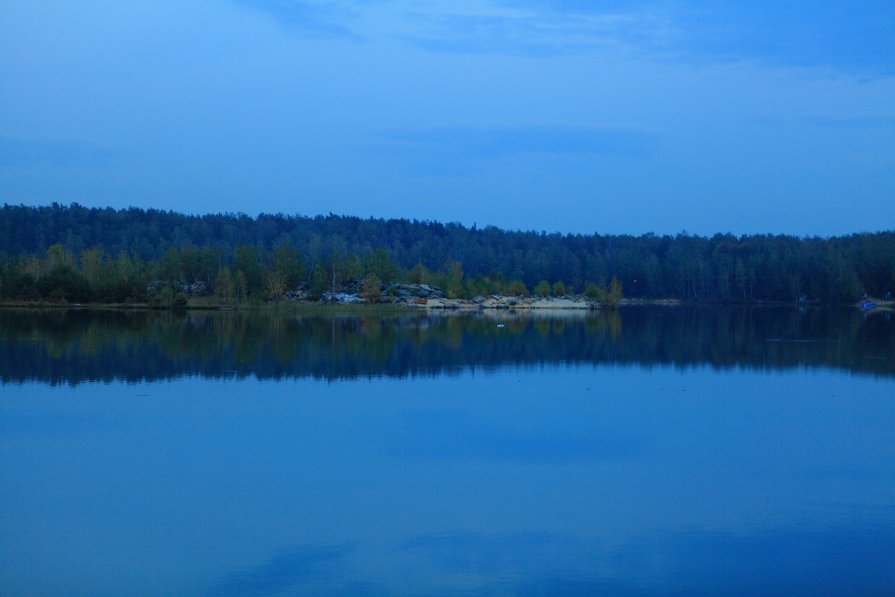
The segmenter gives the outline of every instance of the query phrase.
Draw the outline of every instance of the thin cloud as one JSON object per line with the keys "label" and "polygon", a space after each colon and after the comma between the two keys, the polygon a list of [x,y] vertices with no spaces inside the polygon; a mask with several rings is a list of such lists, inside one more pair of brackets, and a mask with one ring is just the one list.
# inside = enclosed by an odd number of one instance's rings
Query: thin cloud
{"label": "thin cloud", "polygon": [[544,56],[614,50],[631,55],[674,60],[699,64],[712,64],[744,61],[795,67],[822,67],[888,76],[895,72],[895,9],[889,1],[857,0],[852,3],[781,2],[765,0],[747,3],[724,0],[709,4],[693,0],[621,2],[616,0],[595,2],[580,0],[484,0],[463,12],[426,4],[427,10],[409,14],[399,37],[414,45],[429,51],[461,53],[495,53]]}
{"label": "thin cloud", "polygon": [[524,9],[502,9],[465,14],[456,12],[414,13],[407,15],[411,25],[410,32],[401,35],[402,39],[419,48],[432,51],[455,53],[493,53],[534,56],[549,56],[573,54],[591,51],[609,52],[656,44],[663,37],[667,24],[662,14],[649,12],[567,12]]}
{"label": "thin cloud", "polygon": [[422,0],[411,4],[382,0],[330,0],[322,3],[305,0],[230,0],[235,3],[269,15],[291,33],[309,37],[365,39],[382,36],[403,41],[413,47],[429,52],[448,53],[521,55],[535,57],[595,53],[700,64],[754,62],[778,66],[823,67],[871,76],[891,76],[895,71],[895,10],[890,1],[859,0],[849,3],[821,3],[798,0],[783,2],[772,0],[703,2],[695,0],[600,0],[474,0],[458,4]]}
{"label": "thin cloud", "polygon": [[342,4],[331,2],[312,2],[301,0],[230,0],[236,4],[256,10],[265,14],[272,18],[290,33],[298,34],[310,37],[331,38],[356,38],[357,34],[348,24],[352,13]]}
{"label": "thin cloud", "polygon": [[706,62],[751,61],[769,64],[802,67],[826,67],[850,71],[891,72],[895,61],[895,9],[891,3],[877,0],[857,0],[847,3],[829,3],[800,0],[789,2],[762,0],[746,3],[729,0],[713,3],[709,9],[697,2],[690,0],[678,4],[675,20],[682,34],[676,45],[682,55]]}

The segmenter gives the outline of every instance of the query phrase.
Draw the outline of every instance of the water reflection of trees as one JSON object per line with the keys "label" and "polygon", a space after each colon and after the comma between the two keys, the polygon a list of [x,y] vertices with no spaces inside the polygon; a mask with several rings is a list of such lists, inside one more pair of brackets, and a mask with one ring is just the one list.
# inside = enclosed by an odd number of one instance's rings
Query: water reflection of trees
{"label": "water reflection of trees", "polygon": [[832,367],[862,373],[895,376],[895,322],[881,316],[866,318],[851,311],[775,308],[643,308],[557,318],[502,314],[500,320],[490,316],[442,316],[413,312],[391,315],[288,316],[271,313],[175,313],[68,310],[35,311],[7,310],[0,313],[0,373],[4,382],[34,379],[57,383],[75,383],[91,380],[151,380],[193,375],[213,377],[254,376],[261,378],[306,377],[333,379],[366,376],[410,376],[457,372],[467,368],[568,363],[581,364],[616,364],[769,368]]}

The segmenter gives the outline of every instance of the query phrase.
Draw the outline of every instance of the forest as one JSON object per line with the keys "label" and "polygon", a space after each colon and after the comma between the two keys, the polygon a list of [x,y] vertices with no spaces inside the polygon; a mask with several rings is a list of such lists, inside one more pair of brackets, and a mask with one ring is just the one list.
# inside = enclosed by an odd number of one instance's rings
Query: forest
{"label": "forest", "polygon": [[730,303],[819,301],[828,304],[852,303],[865,294],[881,297],[895,291],[895,230],[835,237],[800,237],[784,235],[655,235],[562,234],[402,219],[367,219],[329,214],[325,216],[219,214],[193,215],[150,209],[93,208],[55,204],[38,207],[5,204],[0,210],[0,300],[62,300],[70,302],[133,302],[170,301],[197,283],[210,294],[226,300],[266,301],[300,287],[313,299],[327,291],[361,287],[379,289],[393,282],[427,283],[443,288],[448,296],[461,298],[494,293],[559,295],[603,291],[616,279],[625,297]]}

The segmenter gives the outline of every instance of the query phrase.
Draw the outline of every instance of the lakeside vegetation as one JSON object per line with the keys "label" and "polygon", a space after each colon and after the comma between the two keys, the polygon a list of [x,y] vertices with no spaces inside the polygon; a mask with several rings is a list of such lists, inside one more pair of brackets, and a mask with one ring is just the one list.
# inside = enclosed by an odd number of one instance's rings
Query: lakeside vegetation
{"label": "lakeside vegetation", "polygon": [[120,303],[175,306],[191,301],[226,304],[259,304],[299,291],[302,298],[317,300],[326,292],[354,292],[371,301],[379,300],[392,282],[438,286],[449,299],[492,294],[553,296],[584,294],[598,302],[614,302],[623,294],[629,298],[737,302],[809,300],[833,304],[854,302],[865,293],[881,297],[895,290],[895,232],[866,233],[830,238],[759,235],[614,235],[548,234],[405,220],[362,219],[354,217],[221,214],[198,216],[133,208],[122,210],[55,205],[43,207],[3,206],[0,210],[0,299],[7,301],[36,301]]}

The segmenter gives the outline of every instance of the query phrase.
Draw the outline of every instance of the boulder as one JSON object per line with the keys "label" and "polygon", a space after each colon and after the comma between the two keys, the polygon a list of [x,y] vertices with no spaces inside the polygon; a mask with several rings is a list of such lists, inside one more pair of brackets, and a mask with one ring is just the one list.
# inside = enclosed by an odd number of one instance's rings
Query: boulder
{"label": "boulder", "polygon": [[441,298],[443,294],[442,290],[437,287],[424,284],[394,284],[388,288],[386,292],[400,298],[409,298],[413,297],[422,298]]}
{"label": "boulder", "polygon": [[355,294],[343,293],[324,292],[320,300],[321,303],[330,304],[362,304],[366,302],[364,299]]}
{"label": "boulder", "polygon": [[291,301],[306,301],[309,297],[308,293],[301,287],[300,287],[293,290],[287,291],[284,296],[285,299]]}

